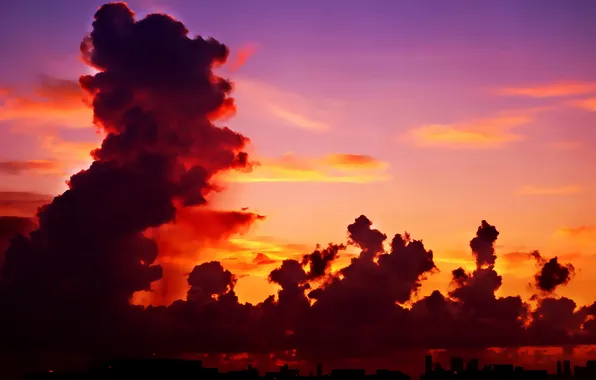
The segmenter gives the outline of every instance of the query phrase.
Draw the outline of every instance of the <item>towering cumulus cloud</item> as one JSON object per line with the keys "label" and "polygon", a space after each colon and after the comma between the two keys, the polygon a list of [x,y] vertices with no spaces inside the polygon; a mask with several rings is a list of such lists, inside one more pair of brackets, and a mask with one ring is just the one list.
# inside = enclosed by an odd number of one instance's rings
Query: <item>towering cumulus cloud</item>
{"label": "towering cumulus cloud", "polygon": [[[571,299],[554,295],[555,290],[567,284],[573,276],[573,266],[532,253],[540,265],[534,278],[536,307],[516,296],[497,296],[504,279],[496,271],[498,229],[483,220],[469,246],[477,266],[470,272],[463,268],[454,269],[449,292],[434,291],[424,297],[420,291],[424,280],[438,271],[433,251],[407,233],[394,235],[390,240],[363,214],[346,227],[346,242],[316,248],[298,259],[287,259],[267,277],[279,290],[257,305],[241,303],[235,293],[237,276],[216,261],[202,263],[177,274],[183,284],[161,283],[165,306],[133,306],[132,295],[149,290],[164,275],[159,258],[186,253],[182,240],[224,239],[262,217],[251,213],[218,211],[203,207],[216,187],[215,176],[222,171],[251,168],[244,149],[249,139],[236,132],[213,124],[218,117],[234,111],[230,82],[214,75],[212,68],[225,62],[229,50],[215,39],[191,38],[183,24],[164,14],[153,14],[139,21],[124,3],[111,3],[97,10],[91,34],[80,45],[84,60],[99,73],[80,77],[80,83],[92,101],[95,124],[107,134],[100,148],[93,152],[93,165],[70,178],[68,190],[38,211],[38,222],[17,218],[0,218],[0,248],[6,248],[0,275],[0,349],[5,357],[40,358],[48,355],[100,359],[122,356],[209,354],[241,353],[275,360],[336,362],[385,356],[402,349],[475,349],[532,345],[567,345],[596,343],[596,304],[580,307]],[[361,251],[342,269],[331,268],[346,247],[345,243],[355,246]],[[172,287],[177,300],[169,299]],[[177,223],[178,229],[163,228]]]}
{"label": "towering cumulus cloud", "polygon": [[[228,97],[232,87],[229,82],[214,75],[211,68],[224,62],[228,55],[228,48],[214,39],[190,38],[185,25],[165,15],[155,13],[137,21],[125,3],[111,3],[100,8],[95,15],[92,31],[80,46],[85,62],[97,69],[99,73],[80,77],[80,84],[92,98],[95,124],[107,133],[100,148],[92,152],[95,161],[89,168],[71,177],[67,191],[39,210],[39,227],[29,238],[19,237],[7,250],[0,285],[2,310],[10,310],[20,317],[45,315],[45,320],[12,331],[15,344],[30,348],[36,345],[56,344],[89,346],[90,351],[113,343],[105,341],[106,331],[114,329],[114,321],[123,320],[122,313],[128,313],[130,299],[134,292],[147,289],[162,276],[162,268],[154,264],[158,254],[156,242],[143,234],[146,230],[175,220],[177,209],[205,204],[207,195],[216,188],[210,181],[217,172],[248,166],[247,154],[242,151],[249,139],[229,129],[217,127],[211,122],[222,114],[234,111],[234,101]],[[47,331],[53,332],[47,340],[39,339]]]}

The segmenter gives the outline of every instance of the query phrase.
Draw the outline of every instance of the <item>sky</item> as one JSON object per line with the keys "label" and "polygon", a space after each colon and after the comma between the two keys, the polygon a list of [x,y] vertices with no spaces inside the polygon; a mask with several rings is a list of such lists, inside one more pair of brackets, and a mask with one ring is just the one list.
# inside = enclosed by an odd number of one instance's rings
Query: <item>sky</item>
{"label": "sky", "polygon": [[[596,287],[596,180],[591,169],[596,161],[596,50],[594,46],[596,3],[587,1],[506,0],[471,3],[462,1],[275,2],[130,0],[129,4],[139,17],[152,12],[165,12],[183,21],[192,33],[214,37],[230,47],[230,59],[217,73],[232,80],[238,112],[224,124],[250,138],[249,155],[260,164],[249,173],[233,173],[221,179],[222,191],[209,199],[212,208],[234,209],[247,208],[267,218],[221,241],[190,244],[177,263],[189,271],[195,263],[216,259],[239,276],[236,292],[242,301],[260,302],[278,287],[266,280],[272,265],[254,265],[258,253],[265,253],[274,263],[312,251],[316,244],[346,243],[346,226],[363,213],[385,234],[408,232],[433,250],[439,271],[425,281],[418,297],[448,288],[451,271],[457,267],[474,268],[469,242],[483,218],[499,228],[497,271],[505,278],[497,294],[531,296],[535,263],[522,254],[539,249],[543,256],[572,261],[577,269],[572,283],[557,291],[582,305],[594,302],[594,295],[585,290]],[[0,51],[6,52],[0,72],[0,209],[4,215],[32,215],[37,205],[66,190],[65,179],[91,163],[88,152],[100,144],[102,137],[92,122],[92,110],[82,102],[75,85],[78,76],[93,73],[80,59],[79,46],[84,35],[90,31],[93,14],[103,2],[82,0],[25,1],[0,3]],[[346,264],[351,256],[346,254],[339,261]]]}

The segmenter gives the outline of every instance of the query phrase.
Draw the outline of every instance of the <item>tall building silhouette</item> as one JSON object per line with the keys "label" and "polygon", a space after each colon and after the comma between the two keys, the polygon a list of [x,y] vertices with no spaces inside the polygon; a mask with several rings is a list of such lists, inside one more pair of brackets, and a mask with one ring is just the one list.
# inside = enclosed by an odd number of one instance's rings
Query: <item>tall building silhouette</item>
{"label": "tall building silhouette", "polygon": [[425,374],[429,374],[432,372],[433,368],[432,356],[431,355],[427,355],[426,357],[425,355]]}
{"label": "tall building silhouette", "polygon": [[471,372],[475,372],[479,370],[479,364],[478,359],[474,358],[470,360],[467,365],[467,371]]}
{"label": "tall building silhouette", "polygon": [[565,377],[571,377],[572,375],[571,368],[571,364],[570,360],[565,360],[564,363],[563,368],[564,366],[563,373]]}
{"label": "tall building silhouette", "polygon": [[453,373],[460,373],[464,371],[464,362],[463,358],[459,357],[452,357],[451,360],[451,366],[450,368]]}

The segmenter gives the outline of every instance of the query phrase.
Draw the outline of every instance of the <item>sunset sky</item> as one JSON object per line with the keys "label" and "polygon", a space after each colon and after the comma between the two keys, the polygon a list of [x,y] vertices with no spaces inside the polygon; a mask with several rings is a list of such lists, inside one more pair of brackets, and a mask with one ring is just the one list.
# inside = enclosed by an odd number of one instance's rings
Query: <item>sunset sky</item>
{"label": "sunset sky", "polygon": [[[318,244],[347,242],[346,226],[363,213],[386,235],[407,231],[434,251],[439,270],[424,283],[421,296],[433,289],[447,290],[451,271],[460,266],[472,269],[475,265],[468,245],[482,218],[499,228],[497,271],[505,278],[499,294],[532,295],[529,285],[537,267],[524,253],[537,249],[546,257],[558,255],[561,261],[572,262],[578,271],[572,283],[557,291],[581,304],[593,303],[596,282],[596,178],[594,174],[596,134],[596,2],[543,0],[453,1],[234,1],[130,0],[129,5],[140,15],[163,11],[183,21],[193,34],[214,37],[231,47],[230,60],[217,73],[232,79],[238,111],[226,124],[251,139],[250,156],[260,163],[251,173],[235,173],[220,180],[225,190],[209,198],[213,208],[238,210],[245,207],[267,217],[244,233],[219,242],[190,244],[181,265],[190,270],[196,262],[216,259],[240,277],[236,290],[241,300],[257,302],[275,291],[265,276],[284,258],[310,252]],[[0,3],[0,51],[4,52],[0,73],[0,215],[33,215],[36,206],[67,189],[64,180],[91,162],[88,154],[102,139],[92,123],[92,111],[82,101],[76,80],[91,71],[79,60],[79,41],[89,32],[93,14],[103,1],[59,0],[48,2],[26,0]],[[276,262],[255,266],[256,253],[263,253]],[[336,264],[347,263],[348,254]]]}

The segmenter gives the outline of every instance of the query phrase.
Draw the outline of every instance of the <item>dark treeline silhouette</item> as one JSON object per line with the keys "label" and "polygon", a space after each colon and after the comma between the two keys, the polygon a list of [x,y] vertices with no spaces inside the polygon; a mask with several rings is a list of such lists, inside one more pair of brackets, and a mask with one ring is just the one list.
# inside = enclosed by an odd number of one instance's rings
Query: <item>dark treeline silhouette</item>
{"label": "dark treeline silhouette", "polygon": [[167,306],[145,307],[130,305],[133,293],[145,290],[162,277],[162,268],[155,264],[159,252],[155,241],[146,232],[175,221],[183,210],[200,210],[194,223],[197,231],[209,230],[216,219],[232,230],[239,225],[248,225],[263,216],[244,211],[217,211],[203,208],[212,192],[216,191],[215,176],[229,170],[250,170],[251,163],[244,149],[250,140],[233,130],[212,124],[221,116],[235,112],[231,82],[215,75],[212,69],[226,62],[229,48],[214,39],[190,38],[185,25],[164,14],[152,14],[138,21],[124,2],[102,6],[95,15],[92,32],[81,43],[82,58],[99,73],[81,76],[80,83],[94,111],[94,123],[107,134],[100,147],[92,152],[93,165],[69,178],[69,189],[39,210],[35,227],[18,218],[2,219],[0,235],[12,235],[3,259],[0,280],[0,350],[9,363],[26,367],[46,357],[69,359],[84,357],[94,361],[120,357],[179,356],[190,353],[275,353],[277,359],[316,362],[382,356],[400,349],[460,348],[481,350],[490,347],[596,344],[596,304],[579,308],[573,300],[555,296],[555,290],[571,281],[574,269],[556,258],[543,259],[538,252],[528,253],[540,266],[535,278],[537,308],[532,308],[518,296],[496,297],[503,278],[495,271],[497,229],[484,220],[469,244],[477,265],[473,271],[453,270],[451,290],[446,295],[438,291],[413,301],[425,278],[438,270],[431,250],[405,233],[388,238],[363,214],[347,227],[348,242],[362,252],[340,271],[330,274],[330,266],[346,245],[329,244],[297,260],[286,260],[268,276],[282,290],[256,305],[240,303],[234,291],[236,276],[216,261],[199,264],[188,274],[188,296]]}
{"label": "dark treeline silhouette", "polygon": [[[244,370],[221,372],[216,368],[205,368],[200,360],[195,361],[176,359],[150,359],[148,360],[135,360],[113,361],[105,363],[97,368],[82,372],[59,373],[51,370],[41,373],[26,375],[25,380],[50,379],[170,379],[267,379],[275,380],[307,378],[354,379],[375,379],[410,380],[410,376],[397,370],[378,369],[372,374],[368,374],[362,369],[332,369],[329,374],[324,373],[322,364],[317,364],[316,371],[303,375],[299,369],[290,368],[287,364],[280,367],[278,371],[260,373],[258,369],[249,366]],[[420,380],[437,380],[478,379],[497,380],[514,379],[518,380],[565,379],[596,379],[596,361],[588,361],[585,366],[577,366],[572,370],[570,361],[558,361],[556,373],[550,373],[546,370],[528,370],[512,364],[488,364],[480,368],[478,359],[473,358],[465,364],[463,358],[457,357],[452,357],[450,368],[444,369],[438,364],[433,363],[431,356],[426,356],[424,366],[424,371],[420,376]]]}

